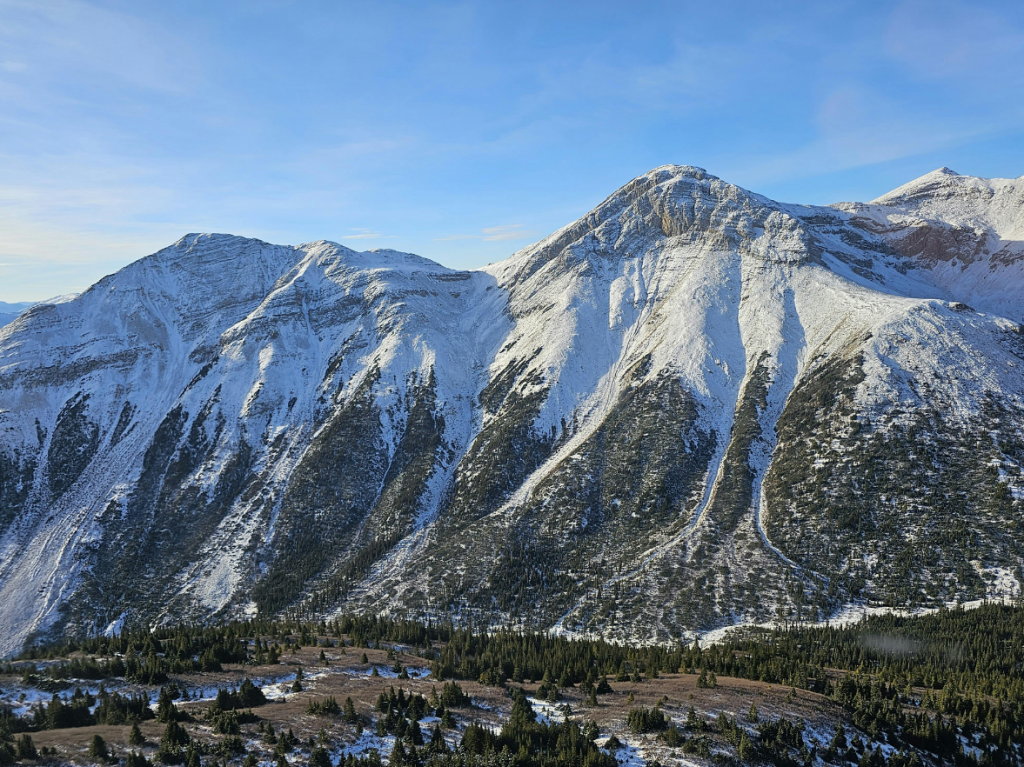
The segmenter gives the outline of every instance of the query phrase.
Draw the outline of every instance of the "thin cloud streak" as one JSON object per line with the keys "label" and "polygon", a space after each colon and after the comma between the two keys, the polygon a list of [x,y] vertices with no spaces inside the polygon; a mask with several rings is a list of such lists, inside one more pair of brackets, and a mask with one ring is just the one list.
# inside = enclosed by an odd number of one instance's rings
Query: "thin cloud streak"
{"label": "thin cloud streak", "polygon": [[513,224],[482,228],[479,234],[459,234],[433,238],[433,241],[438,242],[468,240],[479,240],[487,242],[514,241],[526,239],[533,236],[532,232],[523,230],[523,224]]}
{"label": "thin cloud streak", "polygon": [[530,236],[529,232],[523,231],[523,224],[508,225],[485,228],[482,231],[484,241],[512,241],[524,239]]}
{"label": "thin cloud streak", "polygon": [[357,234],[346,235],[341,237],[341,239],[346,240],[380,239],[387,237],[380,233],[362,229],[356,229]]}

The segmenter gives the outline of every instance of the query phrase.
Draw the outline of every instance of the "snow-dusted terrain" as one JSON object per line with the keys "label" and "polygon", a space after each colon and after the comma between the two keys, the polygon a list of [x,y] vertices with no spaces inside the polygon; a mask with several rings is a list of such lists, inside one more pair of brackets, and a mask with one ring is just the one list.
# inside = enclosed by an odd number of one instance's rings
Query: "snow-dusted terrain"
{"label": "snow-dusted terrain", "polygon": [[290,248],[224,235],[189,235],[65,301],[37,305],[0,330],[0,653],[11,652],[37,631],[103,630],[113,623],[293,611],[313,616],[355,609],[490,621],[661,640],[744,620],[822,618],[853,602],[914,606],[1012,593],[1020,588],[1024,404],[1024,180],[982,180],[937,170],[871,203],[813,207],[775,203],[691,167],[665,166],[632,181],[578,222],[486,269],[464,273],[394,250],[359,253],[326,241]]}

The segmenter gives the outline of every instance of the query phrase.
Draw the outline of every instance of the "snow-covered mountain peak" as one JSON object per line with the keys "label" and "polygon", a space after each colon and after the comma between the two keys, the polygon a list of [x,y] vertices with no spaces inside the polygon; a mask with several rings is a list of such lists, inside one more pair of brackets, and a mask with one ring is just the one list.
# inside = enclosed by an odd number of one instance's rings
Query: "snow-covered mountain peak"
{"label": "snow-covered mountain peak", "polygon": [[[979,310],[997,313],[1020,322],[1024,317],[1024,295],[1012,287],[1024,281],[1024,179],[987,179],[957,174],[945,167],[925,175],[868,203],[838,203],[830,207],[843,213],[846,230],[841,239],[853,247],[850,253],[856,271],[901,292],[931,290],[934,297],[961,301]],[[864,247],[873,252],[870,264],[863,258]]]}
{"label": "snow-covered mountain peak", "polygon": [[[824,614],[851,599],[882,598],[897,603],[995,592],[985,569],[1024,565],[1001,526],[1020,481],[1007,493],[988,485],[994,460],[1021,477],[1024,348],[1016,325],[1024,316],[1020,248],[1023,181],[974,179],[941,168],[873,202],[822,207],[781,204],[691,166],[665,165],[631,180],[578,220],[497,264],[475,271],[455,271],[422,257],[385,248],[360,252],[326,239],[291,247],[223,234],[192,234],[102,280],[76,298],[33,306],[0,333],[0,654],[35,631],[92,630],[126,615],[136,622],[292,611],[321,615],[340,609],[478,616],[485,621],[615,633],[649,629],[660,640],[735,619]],[[963,512],[987,531],[961,553],[945,545],[955,528],[932,501],[957,495],[947,477],[973,476]],[[910,596],[886,579],[909,556],[906,541],[932,563]],[[896,504],[907,482],[929,491]]]}
{"label": "snow-covered mountain peak", "polygon": [[[944,167],[924,175],[885,194],[866,204],[902,208],[922,208],[936,212],[952,212],[943,208],[961,209],[972,207],[976,208],[1001,207],[1002,198],[1020,191],[1019,179],[989,179],[959,174]],[[857,206],[857,203],[846,203],[837,207]]]}
{"label": "snow-covered mountain peak", "polygon": [[633,180],[635,181],[642,178],[654,178],[660,181],[664,181],[666,177],[675,178],[688,178],[698,181],[712,180],[717,182],[722,180],[710,173],[705,169],[697,166],[674,164],[666,164],[652,169]]}
{"label": "snow-covered mountain peak", "polygon": [[[870,201],[867,205],[897,204],[904,201],[930,196],[944,189],[948,190],[957,189],[958,179],[968,179],[972,177],[964,177],[947,167],[943,166],[910,181]],[[857,205],[861,203],[841,203],[836,206]]]}
{"label": "snow-covered mountain peak", "polygon": [[367,253],[379,257],[381,263],[391,268],[421,269],[431,271],[452,271],[452,270],[428,258],[416,254],[384,248],[370,249]]}
{"label": "snow-covered mountain peak", "polygon": [[815,259],[817,248],[812,235],[789,207],[724,181],[695,166],[666,165],[654,169],[628,182],[587,214],[539,242],[486,269],[506,285],[516,285],[543,271],[544,279],[579,268],[585,262],[596,268],[618,268],[617,264],[643,253],[653,253],[660,257],[671,257],[679,248],[740,249],[754,257],[789,260]]}

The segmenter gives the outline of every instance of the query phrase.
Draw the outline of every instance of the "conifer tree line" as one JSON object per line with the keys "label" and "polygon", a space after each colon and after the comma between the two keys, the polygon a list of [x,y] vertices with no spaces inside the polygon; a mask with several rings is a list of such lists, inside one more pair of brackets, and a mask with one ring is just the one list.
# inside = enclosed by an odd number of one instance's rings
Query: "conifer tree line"
{"label": "conifer tree line", "polygon": [[[709,647],[695,643],[640,647],[512,630],[485,631],[357,615],[319,623],[254,621],[215,626],[180,626],[33,646],[3,670],[21,675],[24,683],[59,688],[72,679],[123,679],[161,685],[155,713],[146,696],[76,690],[34,707],[26,717],[0,708],[0,763],[8,763],[33,750],[30,732],[98,724],[133,724],[155,717],[167,727],[157,752],[165,763],[186,762],[203,747],[191,744],[181,723],[189,716],[174,703],[185,695],[166,676],[210,664],[275,664],[283,652],[301,646],[403,649],[420,656],[443,686],[432,699],[392,688],[380,695],[372,718],[359,717],[351,700],[310,699],[308,714],[340,718],[397,738],[392,765],[489,764],[504,752],[513,764],[604,764],[607,753],[593,746],[596,734],[574,722],[538,724],[518,685],[538,683],[536,696],[556,701],[566,689],[577,686],[591,706],[624,682],[635,685],[663,674],[697,674],[699,687],[714,688],[722,677],[738,677],[823,693],[845,709],[859,732],[897,748],[887,756],[871,751],[855,732],[837,731],[821,757],[836,765],[845,761],[901,767],[915,764],[916,750],[963,765],[1021,764],[1024,748],[1024,607],[989,604],[973,610],[947,609],[920,617],[876,616],[854,626],[750,631]],[[672,724],[659,708],[630,710],[626,724],[635,733],[655,733],[666,745],[699,755],[710,753],[707,733],[718,733],[741,754],[773,764],[802,764],[813,756],[800,724],[786,719],[762,720],[753,705],[745,722],[725,718],[709,724],[691,715],[685,724]],[[514,716],[499,733],[475,725],[466,729],[458,749],[450,750],[438,732],[423,733],[418,723],[429,710],[449,729],[454,723],[450,711],[470,704],[456,679],[508,688]],[[239,736],[241,725],[258,722],[265,741],[281,753],[296,746],[290,733],[276,733],[258,717],[263,693],[246,678],[239,688],[221,690],[204,716],[224,738],[224,757],[244,753]],[[375,757],[346,755],[344,765],[370,764]],[[65,658],[73,652],[81,655],[38,669],[34,660]]]}

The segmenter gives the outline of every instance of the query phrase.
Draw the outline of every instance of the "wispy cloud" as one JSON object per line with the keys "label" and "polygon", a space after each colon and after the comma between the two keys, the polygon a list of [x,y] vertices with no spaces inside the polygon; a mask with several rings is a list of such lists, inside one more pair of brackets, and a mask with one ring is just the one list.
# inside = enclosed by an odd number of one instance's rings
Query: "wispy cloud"
{"label": "wispy cloud", "polygon": [[949,79],[970,83],[971,87],[987,88],[1009,80],[1020,82],[1022,74],[1019,66],[1015,66],[1024,51],[1024,31],[1010,19],[994,10],[948,0],[907,0],[890,15],[884,39],[886,53],[926,80]]}
{"label": "wispy cloud", "polygon": [[451,266],[472,267],[496,259],[576,218],[629,177],[666,162],[689,162],[749,188],[799,201],[848,199],[848,182],[857,167],[911,167],[904,159],[925,153],[962,172],[1018,176],[1024,169],[1024,106],[1019,98],[1024,82],[1024,15],[1010,2],[979,9],[967,0],[902,0],[865,11],[858,3],[744,4],[744,14],[713,4],[693,4],[684,12],[596,6],[583,22],[569,3],[534,8],[473,2],[420,11],[410,5],[312,9],[299,15],[281,0],[260,0],[233,7],[197,4],[168,15],[157,6],[92,0],[0,0],[0,263],[0,298],[15,301],[82,289],[102,275],[191,231],[222,231],[295,244],[330,237],[353,247],[402,246]]}
{"label": "wispy cloud", "polygon": [[465,240],[498,241],[513,241],[526,239],[533,236],[532,232],[525,230],[523,224],[512,224],[484,228],[477,234],[456,234],[433,239],[439,242]]}
{"label": "wispy cloud", "polygon": [[341,237],[341,239],[346,240],[380,239],[386,238],[386,236],[378,232],[363,228],[356,228],[351,231],[357,232],[354,234],[346,235]]}
{"label": "wispy cloud", "polygon": [[519,240],[530,236],[530,233],[523,230],[523,224],[516,224],[512,225],[508,225],[485,228],[482,231],[482,239],[486,241],[496,241]]}
{"label": "wispy cloud", "polygon": [[0,42],[17,57],[6,60],[0,68],[8,72],[19,72],[29,68],[48,73],[43,77],[75,77],[80,82],[115,81],[166,92],[184,92],[196,83],[200,75],[196,54],[187,37],[169,34],[163,26],[131,13],[108,9],[80,0],[56,0],[46,3],[27,2],[23,0],[0,0],[3,23],[0,27]]}
{"label": "wispy cloud", "polygon": [[[887,18],[881,47],[877,38],[848,51],[857,64],[818,89],[816,106],[805,126],[810,134],[801,145],[757,158],[728,162],[718,167],[720,175],[751,186],[806,178],[941,152],[953,158],[954,149],[1024,129],[1024,106],[1005,95],[1024,86],[1024,75],[1017,63],[1024,54],[1024,28],[998,13],[953,1],[908,0],[896,6]],[[865,77],[863,70],[873,66],[889,72],[889,79]],[[954,159],[943,163],[958,166]]]}
{"label": "wispy cloud", "polygon": [[843,85],[833,89],[819,104],[815,122],[817,136],[797,148],[733,166],[727,164],[719,171],[724,178],[733,179],[749,187],[857,168],[949,148],[986,134],[1001,126],[941,121],[928,114],[920,114],[902,107],[899,102],[873,90],[859,85]]}

